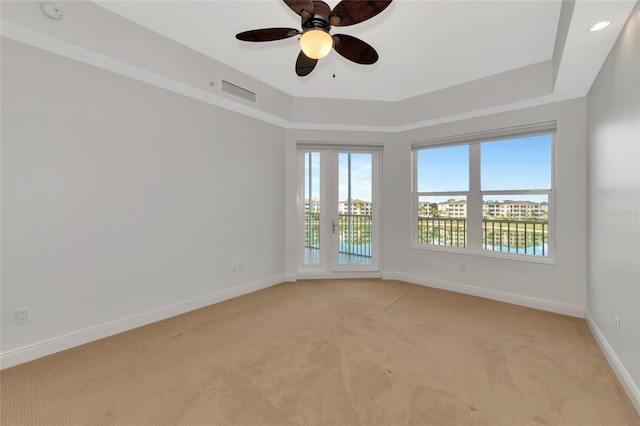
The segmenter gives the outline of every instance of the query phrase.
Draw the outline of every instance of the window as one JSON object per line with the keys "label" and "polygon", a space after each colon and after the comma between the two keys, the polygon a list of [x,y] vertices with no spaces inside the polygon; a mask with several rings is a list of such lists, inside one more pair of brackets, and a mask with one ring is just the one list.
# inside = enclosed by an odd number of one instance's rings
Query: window
{"label": "window", "polygon": [[476,135],[463,139],[413,144],[414,170],[414,242],[420,247],[541,260],[551,258],[553,235],[550,223],[553,216],[553,148],[555,141],[555,123],[543,123],[520,131],[512,129],[485,135]]}
{"label": "window", "polygon": [[415,152],[419,169],[416,183],[418,191],[417,205],[418,223],[418,242],[422,244],[437,245],[455,247],[463,247],[467,246],[466,235],[467,201],[469,189],[469,145],[459,145],[419,150]]}

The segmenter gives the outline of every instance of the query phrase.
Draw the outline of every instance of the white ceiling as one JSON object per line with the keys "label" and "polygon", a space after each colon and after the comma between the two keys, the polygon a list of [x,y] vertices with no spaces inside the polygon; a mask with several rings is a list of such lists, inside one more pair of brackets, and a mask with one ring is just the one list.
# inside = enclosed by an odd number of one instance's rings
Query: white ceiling
{"label": "white ceiling", "polygon": [[[154,31],[229,65],[292,96],[351,99],[397,101],[551,59],[553,55],[562,1],[558,0],[510,1],[426,1],[396,0],[383,12],[370,20],[348,27],[332,27],[331,34],[347,33],[366,41],[378,51],[380,58],[375,65],[361,65],[350,62],[334,52],[319,62],[315,70],[307,77],[298,77],[293,69],[299,50],[297,37],[272,42],[252,43],[237,41],[234,34],[246,30],[270,27],[300,28],[300,18],[280,0],[235,1],[95,1],[99,5]],[[597,1],[582,1],[575,7],[574,20],[582,14],[582,21],[615,17],[617,4],[626,3],[625,11],[635,2]],[[590,67],[593,77],[603,62],[613,41],[609,40],[607,49],[588,48],[589,55],[581,55],[579,68]],[[586,27],[574,30],[565,47],[566,54],[572,54],[570,43],[582,47],[601,36],[589,33]],[[614,21],[608,37],[613,40],[624,23]],[[334,8],[338,1],[326,2]]]}
{"label": "white ceiling", "polygon": [[[494,0],[396,0],[378,16],[354,26],[332,28],[332,34],[347,33],[362,39],[376,48],[381,58],[375,65],[357,65],[334,53],[323,59],[308,77],[297,77],[294,67],[299,50],[297,38],[261,43],[242,42],[235,39],[235,33],[269,26],[299,28],[300,18],[280,0],[182,1],[55,1],[62,9],[62,19],[54,22],[38,12],[40,1],[1,1],[1,31],[3,36],[120,73],[254,116],[315,123],[314,109],[322,108],[324,119],[336,124],[375,123],[366,109],[358,109],[353,117],[342,117],[351,110],[339,109],[329,118],[326,102],[336,99],[388,101],[368,104],[373,108],[386,108],[399,100],[396,121],[380,125],[407,125],[420,118],[428,121],[458,114],[483,114],[495,112],[495,108],[517,108],[581,97],[586,95],[637,0]],[[135,49],[145,49],[148,31],[153,31],[242,72],[291,96],[297,106],[305,104],[302,115],[296,106],[291,116],[290,103],[272,91],[277,101],[251,106],[236,102],[203,88],[203,79],[209,78],[196,62],[172,68],[172,57],[153,59],[160,51],[153,50],[141,60]],[[588,27],[602,19],[612,20],[611,27],[593,34]],[[170,80],[188,69],[187,79]],[[174,71],[167,74],[155,68],[159,64]],[[136,24],[123,26],[122,16]],[[329,5],[334,8],[339,0],[329,0]],[[431,109],[429,113],[419,114],[424,108]],[[324,104],[315,98],[326,98]]]}

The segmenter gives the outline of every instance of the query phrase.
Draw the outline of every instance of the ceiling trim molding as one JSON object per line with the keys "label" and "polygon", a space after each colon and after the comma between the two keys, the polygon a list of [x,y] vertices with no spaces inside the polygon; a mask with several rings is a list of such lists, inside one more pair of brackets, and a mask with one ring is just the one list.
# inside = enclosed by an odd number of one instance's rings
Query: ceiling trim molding
{"label": "ceiling trim molding", "polygon": [[575,6],[575,0],[565,0],[562,2],[555,43],[552,59],[553,85],[555,85],[567,39]]}
{"label": "ceiling trim molding", "polygon": [[[83,63],[176,93],[199,101],[262,121],[285,129],[298,130],[350,131],[357,132],[364,131],[388,133],[397,133],[472,118],[518,109],[566,100],[560,99],[552,94],[460,113],[398,125],[372,125],[320,123],[287,120],[227,98],[215,91],[209,92],[178,81],[100,53],[76,45],[2,19],[1,24],[2,37]],[[394,109],[394,105],[402,101],[388,103],[390,108]]]}

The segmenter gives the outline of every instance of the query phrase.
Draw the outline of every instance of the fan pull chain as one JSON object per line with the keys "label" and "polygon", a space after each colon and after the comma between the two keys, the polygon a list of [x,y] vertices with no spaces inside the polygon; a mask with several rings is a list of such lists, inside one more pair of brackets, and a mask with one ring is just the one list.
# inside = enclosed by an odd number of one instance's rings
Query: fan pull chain
{"label": "fan pull chain", "polygon": [[333,63],[333,78],[335,79],[336,74],[335,73],[335,54],[332,55]]}

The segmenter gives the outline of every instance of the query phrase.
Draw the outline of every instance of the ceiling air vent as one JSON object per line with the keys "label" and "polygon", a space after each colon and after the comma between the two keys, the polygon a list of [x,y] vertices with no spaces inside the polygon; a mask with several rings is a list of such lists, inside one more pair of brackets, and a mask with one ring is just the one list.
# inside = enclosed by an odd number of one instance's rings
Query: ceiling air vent
{"label": "ceiling air vent", "polygon": [[256,94],[246,89],[228,82],[222,79],[221,91],[226,93],[245,100],[254,103],[256,102]]}

